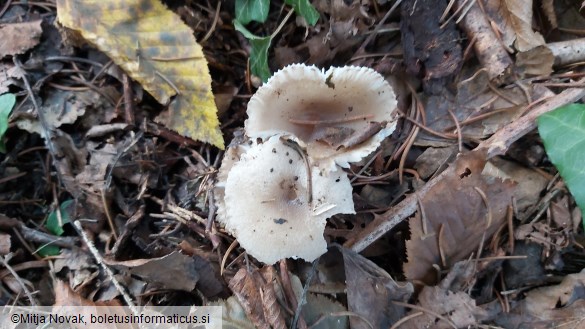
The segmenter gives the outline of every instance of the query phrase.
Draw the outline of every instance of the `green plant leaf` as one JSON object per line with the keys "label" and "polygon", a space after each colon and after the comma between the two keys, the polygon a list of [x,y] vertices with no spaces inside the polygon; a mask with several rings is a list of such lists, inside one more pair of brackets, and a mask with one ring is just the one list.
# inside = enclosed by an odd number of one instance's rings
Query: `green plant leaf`
{"label": "green plant leaf", "polygon": [[581,104],[571,104],[559,108],[551,112],[541,115],[538,119],[538,127],[539,133],[544,143],[545,149],[551,161],[556,167],[581,210],[585,215],[585,105]]}
{"label": "green plant leaf", "polygon": [[253,74],[259,77],[264,81],[267,81],[271,74],[268,64],[268,51],[271,41],[271,36],[261,37],[255,35],[246,29],[242,23],[235,19],[233,22],[235,29],[244,35],[249,41],[251,46],[250,57],[250,68]]}
{"label": "green plant leaf", "polygon": [[53,245],[48,245],[41,247],[37,252],[38,256],[45,257],[56,256],[60,254],[61,248],[57,246]]}
{"label": "green plant leaf", "polygon": [[309,0],[285,0],[285,3],[293,7],[296,14],[302,16],[311,26],[315,25],[319,18],[319,13],[310,2]]}
{"label": "green plant leaf", "polygon": [[6,153],[6,148],[3,139],[8,127],[8,120],[11,112],[15,104],[16,98],[14,94],[7,93],[0,95],[0,152]]}
{"label": "green plant leaf", "polygon": [[70,214],[72,210],[72,205],[74,202],[74,200],[66,200],[59,207],[61,214],[62,223],[60,223],[57,215],[57,211],[52,211],[49,215],[45,226],[50,232],[56,235],[61,236],[64,232],[63,228],[62,228],[64,224],[70,223]]}
{"label": "green plant leaf", "polygon": [[235,0],[235,7],[236,19],[243,24],[247,24],[251,21],[255,21],[257,22],[264,23],[267,19],[269,10],[270,0]]}

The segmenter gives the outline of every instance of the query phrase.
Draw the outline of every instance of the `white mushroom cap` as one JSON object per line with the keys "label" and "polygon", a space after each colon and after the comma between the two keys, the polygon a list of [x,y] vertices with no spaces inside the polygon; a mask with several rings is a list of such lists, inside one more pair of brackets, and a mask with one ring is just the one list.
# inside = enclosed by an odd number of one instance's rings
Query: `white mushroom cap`
{"label": "white mushroom cap", "polygon": [[[335,171],[335,163],[342,167],[348,167],[350,162],[356,162],[376,150],[384,138],[390,135],[396,127],[397,105],[396,97],[392,88],[382,75],[370,68],[350,66],[330,69],[325,72],[314,66],[308,66],[301,64],[295,64],[286,67],[276,73],[257,91],[248,104],[248,119],[245,124],[246,134],[252,138],[265,138],[278,134],[286,133],[297,137],[300,143],[307,148],[308,155],[322,168]],[[353,138],[354,142],[346,143],[327,142],[330,135],[346,141]],[[369,138],[359,138],[368,128],[373,135]],[[372,130],[372,123],[378,123],[378,129]]]}
{"label": "white mushroom cap", "polygon": [[234,164],[229,172],[225,186],[225,203],[226,217],[223,221],[227,230],[231,232],[247,252],[262,262],[272,264],[283,258],[302,258],[310,262],[326,252],[326,242],[323,236],[327,218],[340,213],[355,214],[352,197],[352,188],[346,174],[340,170],[324,175],[317,167],[311,167],[312,202],[310,202],[307,166],[298,149],[284,143],[279,136],[275,136],[260,144],[254,145],[245,153],[240,156],[240,161]]}
{"label": "white mushroom cap", "polygon": [[217,218],[219,222],[225,224],[226,212],[224,199],[225,197],[225,186],[227,181],[228,175],[234,164],[240,160],[241,155],[251,148],[253,142],[250,139],[249,143],[236,143],[230,144],[226,150],[216,177],[216,183],[214,187],[213,194],[216,206],[217,206]]}

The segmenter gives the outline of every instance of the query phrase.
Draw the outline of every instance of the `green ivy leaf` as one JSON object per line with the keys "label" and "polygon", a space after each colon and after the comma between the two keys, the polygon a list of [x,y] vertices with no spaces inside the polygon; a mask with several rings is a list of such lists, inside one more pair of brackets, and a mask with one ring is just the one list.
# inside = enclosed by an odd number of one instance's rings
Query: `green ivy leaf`
{"label": "green ivy leaf", "polygon": [[310,2],[309,0],[285,0],[285,3],[293,7],[296,14],[302,16],[311,26],[315,25],[319,18],[319,12],[315,8]]}
{"label": "green ivy leaf", "polygon": [[268,16],[270,0],[235,0],[235,7],[236,19],[245,25],[252,21],[263,23],[265,22]]}
{"label": "green ivy leaf", "polygon": [[4,136],[7,130],[8,126],[8,122],[10,114],[16,102],[16,97],[12,94],[8,93],[0,95],[0,152],[6,153],[6,148],[4,142]]}
{"label": "green ivy leaf", "polygon": [[[544,143],[545,149],[551,161],[558,170],[560,174],[581,210],[585,215],[585,105],[581,104],[570,104],[559,108],[551,112],[545,113],[538,118],[538,127],[539,133]],[[585,226],[585,218],[583,223]]]}
{"label": "green ivy leaf", "polygon": [[61,214],[62,223],[59,223],[58,217],[57,215],[57,211],[52,211],[49,215],[45,226],[50,232],[60,237],[64,232],[62,226],[70,222],[70,214],[72,210],[72,205],[74,202],[74,200],[67,200],[62,203],[59,207]]}
{"label": "green ivy leaf", "polygon": [[267,81],[271,74],[268,64],[268,49],[270,46],[271,40],[271,36],[261,37],[256,36],[246,29],[242,23],[237,20],[233,21],[235,29],[244,35],[249,41],[251,46],[250,57],[250,68],[253,74],[259,77],[264,81]]}
{"label": "green ivy leaf", "polygon": [[60,254],[61,248],[57,246],[53,245],[48,245],[41,247],[37,252],[38,256],[45,257],[56,256]]}

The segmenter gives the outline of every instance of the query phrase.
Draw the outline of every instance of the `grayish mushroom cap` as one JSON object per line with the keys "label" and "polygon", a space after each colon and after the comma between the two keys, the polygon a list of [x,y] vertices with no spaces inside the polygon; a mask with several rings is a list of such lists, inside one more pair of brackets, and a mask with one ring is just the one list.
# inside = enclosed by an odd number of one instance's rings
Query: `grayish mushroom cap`
{"label": "grayish mushroom cap", "polygon": [[352,188],[346,174],[340,170],[330,172],[326,175],[317,167],[310,166],[310,172],[312,192],[310,195],[307,168],[304,157],[298,152],[298,148],[292,147],[282,140],[280,136],[274,136],[260,144],[254,145],[240,156],[240,160],[232,164],[226,180],[224,194],[225,218],[221,219],[228,231],[234,235],[245,250],[261,262],[272,264],[283,258],[302,258],[310,262],[326,252],[326,242],[323,236],[327,218],[340,213],[355,214],[352,197]]}
{"label": "grayish mushroom cap", "polygon": [[246,134],[252,138],[266,138],[278,134],[294,135],[300,144],[306,147],[308,156],[320,167],[331,171],[335,171],[335,164],[347,168],[350,162],[357,162],[375,150],[385,138],[393,132],[396,126],[397,102],[392,88],[382,75],[370,68],[347,66],[323,71],[314,66],[308,66],[301,64],[294,64],[284,68],[276,73],[257,91],[248,104],[248,118],[245,124]]}

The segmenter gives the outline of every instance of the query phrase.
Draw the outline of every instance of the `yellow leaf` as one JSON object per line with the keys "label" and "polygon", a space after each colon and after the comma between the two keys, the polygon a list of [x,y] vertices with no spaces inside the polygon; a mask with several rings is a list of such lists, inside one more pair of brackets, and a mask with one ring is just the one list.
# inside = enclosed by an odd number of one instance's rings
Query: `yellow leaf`
{"label": "yellow leaf", "polygon": [[185,136],[210,143],[223,149],[224,143],[219,126],[216,107],[211,89],[211,79],[201,46],[196,43],[192,30],[181,21],[179,17],[169,10],[157,0],[57,0],[58,19],[61,24],[68,28],[79,31],[83,37],[108,55],[161,104],[169,104],[169,113],[160,116],[157,121]]}

